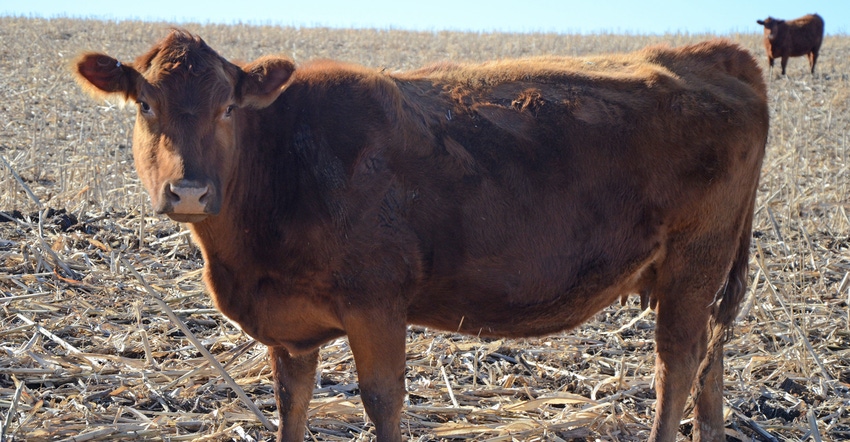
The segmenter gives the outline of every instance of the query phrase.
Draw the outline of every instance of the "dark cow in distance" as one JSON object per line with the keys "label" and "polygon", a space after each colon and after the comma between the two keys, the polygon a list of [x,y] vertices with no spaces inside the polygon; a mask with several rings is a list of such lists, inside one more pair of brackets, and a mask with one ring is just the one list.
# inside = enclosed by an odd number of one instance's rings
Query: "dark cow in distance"
{"label": "dark cow in distance", "polygon": [[358,373],[362,401],[380,441],[402,440],[400,416],[405,394],[405,337],[408,323],[483,336],[530,337],[574,328],[616,300],[638,293],[642,305],[656,308],[656,415],[649,439],[674,442],[690,391],[695,398],[695,440],[724,441],[722,341],[737,312],[746,287],[754,201],[768,130],[766,89],[759,66],[750,54],[725,39],[678,48],[652,47],[635,53],[581,58],[546,57],[472,64],[443,64],[401,74],[324,60],[296,65],[284,57],[266,56],[240,67],[225,60],[197,36],[177,29],[133,62],[123,63],[104,54],[83,54],[74,65],[80,83],[95,96],[115,96],[138,103],[133,148],[136,168],[157,212],[188,224],[205,260],[204,280],[217,308],[270,350],[282,441],[303,440],[320,345],[347,334]]}
{"label": "dark cow in distance", "polygon": [[789,57],[793,57],[806,55],[810,65],[810,70],[813,75],[819,52],[823,39],[824,27],[824,20],[817,14],[809,14],[790,21],[769,17],[764,20],[757,20],[757,23],[764,26],[764,42],[770,67],[774,66],[774,59],[781,58],[782,75],[786,75],[786,67]]}

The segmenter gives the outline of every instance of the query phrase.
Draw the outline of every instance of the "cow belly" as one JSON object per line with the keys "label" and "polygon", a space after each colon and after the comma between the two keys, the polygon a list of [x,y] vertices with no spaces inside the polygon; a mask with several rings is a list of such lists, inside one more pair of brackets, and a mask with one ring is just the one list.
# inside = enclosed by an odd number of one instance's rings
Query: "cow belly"
{"label": "cow belly", "polygon": [[664,251],[659,247],[640,259],[632,261],[628,265],[594,269],[583,273],[554,280],[539,280],[525,279],[523,285],[509,288],[505,274],[490,273],[490,277],[474,281],[468,284],[446,284],[432,288],[421,296],[409,311],[409,322],[420,325],[446,330],[484,336],[525,337],[546,335],[573,328],[585,322],[592,316],[622,296],[651,290],[654,280],[653,268],[662,257]]}

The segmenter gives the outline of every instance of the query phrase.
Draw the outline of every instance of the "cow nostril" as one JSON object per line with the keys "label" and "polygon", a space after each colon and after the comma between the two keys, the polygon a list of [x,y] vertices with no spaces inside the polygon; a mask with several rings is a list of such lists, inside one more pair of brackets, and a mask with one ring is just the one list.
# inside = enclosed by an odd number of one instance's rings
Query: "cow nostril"
{"label": "cow nostril", "polygon": [[202,204],[206,205],[210,195],[209,188],[205,187],[203,191],[203,192],[199,198],[199,200]]}
{"label": "cow nostril", "polygon": [[167,200],[172,203],[180,201],[180,196],[175,190],[174,183],[169,183],[165,188],[164,193]]}

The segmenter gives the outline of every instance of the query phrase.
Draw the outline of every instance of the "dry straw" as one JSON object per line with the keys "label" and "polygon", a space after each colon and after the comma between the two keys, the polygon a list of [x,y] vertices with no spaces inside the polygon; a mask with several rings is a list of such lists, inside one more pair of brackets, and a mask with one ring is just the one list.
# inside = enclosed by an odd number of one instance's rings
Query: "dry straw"
{"label": "dry straw", "polygon": [[[69,76],[66,65],[81,50],[101,50],[126,60],[138,55],[167,31],[164,23],[4,18],[0,19],[0,154],[0,301],[0,440],[259,440],[271,437],[264,419],[277,421],[265,348],[247,338],[212,309],[200,281],[201,257],[180,226],[149,213],[145,196],[133,172],[130,150],[133,111],[85,98]],[[806,73],[806,61],[792,58],[786,78],[768,72],[772,126],[756,211],[750,289],[732,341],[727,345],[725,377],[728,435],[738,440],[837,440],[850,438],[850,251],[847,157],[850,39],[834,35],[825,41],[815,78]],[[412,440],[465,439],[496,441],[523,440],[645,440],[653,413],[653,313],[639,311],[637,298],[624,307],[613,305],[573,332],[538,339],[486,340],[412,328],[408,336],[407,402],[403,417],[405,435]],[[597,35],[413,33],[390,30],[339,30],[241,26],[187,25],[229,58],[248,60],[277,51],[296,58],[330,57],[391,69],[406,69],[445,59],[483,59],[540,54],[574,55],[631,50],[662,41],[677,45],[703,39],[707,35],[626,36]],[[371,440],[373,428],[364,415],[350,351],[344,338],[324,346],[309,421],[309,439],[318,441]],[[758,35],[728,35],[757,53],[765,66]]]}

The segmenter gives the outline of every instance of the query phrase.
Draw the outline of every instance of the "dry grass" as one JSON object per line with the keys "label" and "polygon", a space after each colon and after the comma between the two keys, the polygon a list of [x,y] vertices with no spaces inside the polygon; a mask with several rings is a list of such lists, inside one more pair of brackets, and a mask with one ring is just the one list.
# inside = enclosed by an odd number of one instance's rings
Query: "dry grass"
{"label": "dry grass", "polygon": [[[0,221],[0,431],[7,440],[260,440],[272,435],[236,393],[242,389],[269,419],[276,420],[265,347],[254,343],[212,310],[199,278],[200,256],[179,225],[149,214],[147,199],[134,175],[130,150],[132,111],[83,97],[65,66],[81,50],[102,50],[123,59],[133,58],[166,33],[167,24],[0,18],[0,155],[8,164],[0,164],[0,210],[15,216]],[[835,35],[825,41],[817,78],[807,74],[805,59],[791,59],[787,78],[770,78],[771,132],[757,207],[751,288],[732,343],[727,345],[726,396],[730,436],[740,440],[834,440],[850,438],[850,307],[850,236],[847,147],[850,95],[850,38]],[[522,340],[483,340],[413,328],[408,336],[408,402],[403,417],[405,434],[412,440],[463,439],[486,440],[644,440],[653,415],[653,314],[640,312],[636,300],[625,307],[611,306],[578,330],[546,338]],[[703,39],[706,35],[631,36],[609,35],[582,36],[437,33],[189,25],[226,57],[246,60],[277,51],[296,58],[330,57],[401,70],[444,59],[482,59],[540,54],[580,54],[631,50],[657,42],[683,43]],[[311,440],[370,440],[372,428],[362,412],[351,355],[343,338],[324,347],[310,421]],[[189,336],[189,332],[218,359],[240,387],[232,388]],[[729,35],[736,40],[763,56],[758,35]],[[129,269],[136,268],[155,294],[151,295]]]}

